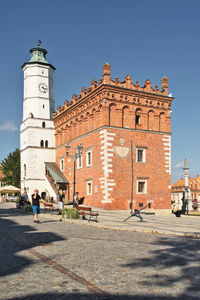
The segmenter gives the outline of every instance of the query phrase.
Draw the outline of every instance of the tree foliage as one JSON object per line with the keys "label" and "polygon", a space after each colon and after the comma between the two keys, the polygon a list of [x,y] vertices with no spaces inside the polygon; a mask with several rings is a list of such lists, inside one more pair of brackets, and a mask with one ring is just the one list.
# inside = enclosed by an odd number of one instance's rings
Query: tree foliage
{"label": "tree foliage", "polygon": [[2,166],[2,171],[4,175],[3,182],[5,182],[7,186],[8,185],[13,185],[17,187],[20,187],[20,153],[19,149],[16,149],[16,150],[8,155],[8,157],[3,160],[1,164]]}

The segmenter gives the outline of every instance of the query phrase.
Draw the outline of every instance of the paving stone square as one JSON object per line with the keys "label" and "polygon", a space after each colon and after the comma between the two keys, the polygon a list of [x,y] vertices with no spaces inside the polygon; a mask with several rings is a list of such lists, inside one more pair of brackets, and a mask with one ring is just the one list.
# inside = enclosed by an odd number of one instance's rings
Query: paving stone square
{"label": "paving stone square", "polygon": [[[131,220],[125,226],[122,221],[120,229],[120,221],[128,212],[118,212],[100,212],[98,224],[80,220],[76,222],[59,221],[59,216],[47,214],[40,214],[41,224],[34,224],[32,214],[17,210],[13,203],[0,204],[0,289],[1,293],[0,300],[23,299],[125,299],[135,299],[139,300],[146,299],[200,299],[200,274],[199,270],[200,264],[200,241],[198,237],[199,218],[182,218],[178,220],[169,216],[145,217],[148,222],[142,224],[136,220]],[[159,233],[155,234],[150,233],[152,228]],[[184,223],[186,227],[191,225],[190,230],[184,228]],[[167,231],[162,234],[158,232],[163,230]],[[192,237],[189,234],[196,232]],[[187,231],[187,235],[181,234]],[[171,232],[174,227],[175,233]],[[181,223],[183,227],[181,232]]]}

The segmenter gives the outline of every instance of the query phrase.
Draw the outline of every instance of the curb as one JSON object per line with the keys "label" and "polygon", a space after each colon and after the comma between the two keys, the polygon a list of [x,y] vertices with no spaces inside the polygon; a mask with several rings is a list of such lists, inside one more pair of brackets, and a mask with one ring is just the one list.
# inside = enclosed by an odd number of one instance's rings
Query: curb
{"label": "curb", "polygon": [[170,232],[157,230],[138,228],[123,228],[119,226],[115,226],[111,225],[101,224],[94,222],[92,223],[85,220],[80,220],[66,219],[61,218],[61,215],[59,219],[55,218],[59,216],[57,215],[47,215],[43,213],[40,213],[41,217],[50,218],[54,217],[53,218],[54,220],[58,220],[58,222],[62,219],[62,222],[64,222],[81,226],[95,227],[98,228],[112,230],[124,231],[131,232],[136,232],[152,234],[157,234],[174,236],[178,236],[187,238],[191,238],[200,239],[200,233],[188,232],[178,232],[180,233],[174,232]]}

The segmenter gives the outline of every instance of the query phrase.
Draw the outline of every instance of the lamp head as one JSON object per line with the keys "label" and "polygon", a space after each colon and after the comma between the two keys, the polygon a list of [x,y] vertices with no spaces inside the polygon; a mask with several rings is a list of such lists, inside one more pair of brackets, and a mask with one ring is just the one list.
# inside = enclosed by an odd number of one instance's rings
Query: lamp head
{"label": "lamp head", "polygon": [[83,147],[81,143],[78,147],[79,147],[79,152],[81,155],[83,151]]}
{"label": "lamp head", "polygon": [[78,155],[82,155],[83,149],[83,148],[82,144],[81,144],[77,146],[75,150],[76,154]]}
{"label": "lamp head", "polygon": [[68,156],[70,151],[70,147],[71,148],[69,144],[66,144],[65,149],[66,147],[66,155]]}

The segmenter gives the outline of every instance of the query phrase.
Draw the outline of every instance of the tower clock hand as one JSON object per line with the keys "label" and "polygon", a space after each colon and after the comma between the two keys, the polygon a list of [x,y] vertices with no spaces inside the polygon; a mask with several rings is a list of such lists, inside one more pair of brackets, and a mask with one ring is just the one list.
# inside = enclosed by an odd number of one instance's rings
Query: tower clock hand
{"label": "tower clock hand", "polygon": [[38,87],[39,87],[40,92],[45,93],[47,92],[47,85],[44,83],[40,83]]}

